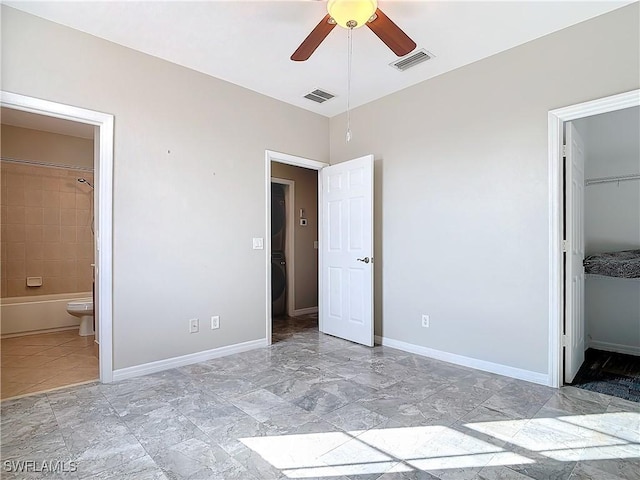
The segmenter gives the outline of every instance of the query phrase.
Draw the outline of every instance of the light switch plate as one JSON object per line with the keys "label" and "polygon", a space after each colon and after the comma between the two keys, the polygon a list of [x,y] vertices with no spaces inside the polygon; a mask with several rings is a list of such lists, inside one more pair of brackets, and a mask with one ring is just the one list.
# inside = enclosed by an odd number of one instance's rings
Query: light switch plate
{"label": "light switch plate", "polygon": [[258,250],[264,249],[264,245],[263,238],[253,238],[253,249]]}

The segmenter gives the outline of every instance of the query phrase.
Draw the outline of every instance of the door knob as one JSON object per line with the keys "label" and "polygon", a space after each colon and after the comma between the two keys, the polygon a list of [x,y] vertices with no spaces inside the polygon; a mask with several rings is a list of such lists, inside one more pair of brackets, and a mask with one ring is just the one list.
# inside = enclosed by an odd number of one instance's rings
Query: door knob
{"label": "door knob", "polygon": [[360,261],[368,264],[370,261],[369,257],[365,257],[363,258],[357,258],[357,261]]}

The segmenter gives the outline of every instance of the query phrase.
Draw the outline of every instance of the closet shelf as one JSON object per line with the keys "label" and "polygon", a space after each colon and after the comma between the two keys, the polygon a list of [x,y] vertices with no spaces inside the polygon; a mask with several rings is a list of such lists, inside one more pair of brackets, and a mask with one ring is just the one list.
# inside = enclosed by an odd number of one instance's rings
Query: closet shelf
{"label": "closet shelf", "polygon": [[586,274],[591,274],[622,278],[640,278],[640,249],[638,250],[629,250],[625,251],[595,254],[588,256],[584,259],[583,264]]}

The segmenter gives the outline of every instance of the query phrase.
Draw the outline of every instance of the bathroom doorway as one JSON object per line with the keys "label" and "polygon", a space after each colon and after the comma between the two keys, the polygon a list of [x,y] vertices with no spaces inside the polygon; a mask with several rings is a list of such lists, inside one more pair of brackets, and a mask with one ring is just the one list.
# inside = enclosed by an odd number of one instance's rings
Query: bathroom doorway
{"label": "bathroom doorway", "polygon": [[[69,353],[70,344],[63,349],[59,348],[69,342],[57,343],[61,340],[53,336],[73,335],[70,342],[86,349],[83,353],[89,355],[89,350],[98,358],[98,375],[93,376],[105,384],[113,380],[112,321],[112,246],[113,242],[112,231],[113,214],[112,210],[113,198],[113,131],[114,123],[112,115],[2,91],[1,104],[4,111],[10,115],[19,113],[35,115],[46,124],[53,120],[66,121],[66,125],[83,128],[93,133],[93,167],[95,178],[91,177],[89,169],[82,171],[80,175],[70,172],[65,179],[58,179],[60,186],[63,182],[65,191],[87,199],[94,197],[94,209],[81,213],[80,218],[88,221],[88,230],[84,229],[78,238],[78,226],[74,224],[76,239],[81,238],[83,245],[80,260],[88,260],[89,277],[95,278],[95,295],[94,312],[97,319],[96,334],[100,343],[96,344],[90,335],[80,336],[79,328],[75,333],[64,329],[71,326],[59,325],[49,328],[33,325],[23,326],[21,331],[32,334],[21,337],[31,336],[30,342],[39,334],[51,336],[46,340],[42,340],[40,343],[48,342],[53,349],[49,353]],[[28,205],[24,205],[24,210],[16,209],[17,215],[24,214],[24,226],[38,219],[40,213],[44,216],[44,203],[41,212],[37,208],[29,211],[29,222],[26,217]],[[3,349],[3,370],[5,366],[5,358],[11,349],[16,350],[22,347],[24,355],[11,355],[15,357],[28,357],[27,353],[34,353],[41,348],[25,348],[31,345],[24,344],[15,346],[8,350]],[[38,289],[39,277],[26,280],[26,257],[23,272],[19,265],[15,275],[24,273],[23,282]],[[93,284],[84,279],[81,283],[82,291],[79,295],[89,293],[90,298]],[[62,264],[52,264],[48,265],[48,273],[62,273]],[[58,232],[62,244],[62,223],[59,231],[55,228],[46,229],[54,236],[47,239],[57,239]],[[3,201],[8,201],[9,192],[5,188],[5,179],[3,175]],[[86,232],[91,230],[96,240],[89,243],[83,235],[90,235]],[[62,288],[68,290],[72,280],[64,280]],[[62,311],[68,302],[57,298],[50,299],[63,304]],[[26,368],[27,363],[38,363],[40,360],[23,360],[23,364]],[[70,213],[68,210],[65,214],[65,223],[70,223]],[[38,202],[34,197],[27,200],[25,195],[25,203]],[[58,363],[67,365],[73,359],[69,358]],[[65,229],[65,235],[72,235],[72,229]],[[42,231],[43,237],[42,242],[44,250],[44,217]],[[8,261],[10,252],[2,251]],[[67,194],[65,201],[70,202],[72,196]],[[46,276],[43,271],[43,285],[45,285]],[[80,199],[81,206],[86,206],[86,202]],[[86,262],[81,261],[83,268],[87,267]],[[7,294],[9,289],[8,281],[5,288]],[[19,395],[28,393],[25,388]],[[37,229],[29,229],[37,235]],[[15,379],[20,379],[20,375],[16,373]],[[45,381],[50,380],[45,376],[41,384]],[[58,247],[50,247],[55,252]],[[91,263],[96,265],[92,271]],[[60,311],[59,305],[54,311]],[[37,179],[33,185],[39,184]],[[76,211],[76,221],[79,216]],[[26,242],[26,227],[24,233]],[[14,364],[19,360],[13,359]],[[20,343],[16,339],[13,343]],[[3,381],[5,376],[3,371]]]}
{"label": "bathroom doorway", "polygon": [[2,141],[0,166],[3,181],[2,212],[0,218],[4,234],[1,240],[3,269],[1,275],[2,311],[2,398],[45,391],[74,384],[97,380],[99,376],[99,349],[94,336],[93,295],[95,255],[94,224],[94,126],[6,108],[0,112]]}

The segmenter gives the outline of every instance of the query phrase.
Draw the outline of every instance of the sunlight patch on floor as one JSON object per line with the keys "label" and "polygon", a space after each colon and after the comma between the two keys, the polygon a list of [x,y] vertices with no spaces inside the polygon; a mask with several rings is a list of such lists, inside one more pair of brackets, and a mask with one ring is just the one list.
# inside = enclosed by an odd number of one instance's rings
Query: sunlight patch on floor
{"label": "sunlight patch on floor", "polygon": [[289,478],[302,478],[332,476],[342,476],[418,470],[485,466],[490,462],[496,465],[533,462],[526,458],[458,431],[443,426],[423,426],[417,427],[378,429],[340,433],[332,432],[312,434],[243,438],[242,442],[274,466],[284,471]]}
{"label": "sunlight patch on floor", "polygon": [[540,453],[555,460],[570,462],[577,461],[604,460],[626,458],[640,458],[640,445],[625,444],[627,445],[622,445],[599,447],[592,447],[563,450],[542,451]]}
{"label": "sunlight patch on floor", "polygon": [[[599,449],[595,459],[614,458],[619,457],[613,452],[626,451],[640,453],[638,449],[640,440],[640,414],[631,412],[612,413],[566,416],[551,418],[536,418],[532,419],[471,423],[464,425],[471,429],[521,447],[533,452],[539,452],[554,459],[554,452],[565,452],[565,456],[572,450],[577,456],[577,451],[583,449]],[[508,431],[518,431],[513,436],[503,433]],[[611,452],[610,456],[603,452]],[[595,456],[597,450],[593,450]]]}
{"label": "sunlight patch on floor", "polygon": [[277,436],[242,438],[242,442],[261,456],[275,467],[283,470],[290,469],[327,466],[319,461],[318,457],[349,441],[352,437],[342,432],[328,432],[324,433],[287,435]]}
{"label": "sunlight patch on floor", "polygon": [[378,474],[391,471],[396,472],[409,471],[413,469],[407,467],[403,469],[397,468],[397,461],[380,462],[360,463],[357,461],[350,464],[290,469],[282,469],[283,473],[289,478],[301,478],[334,477],[357,475]]}
{"label": "sunlight patch on floor", "polygon": [[[460,427],[470,429],[470,434],[445,426],[425,426],[334,432],[243,438],[242,442],[291,478],[342,476],[459,468],[518,465],[535,463],[535,458],[529,458],[523,449],[531,452],[531,457],[543,456],[560,461],[597,460],[640,457],[640,413],[622,412],[532,419],[470,423]],[[518,452],[510,451],[518,447]]]}

